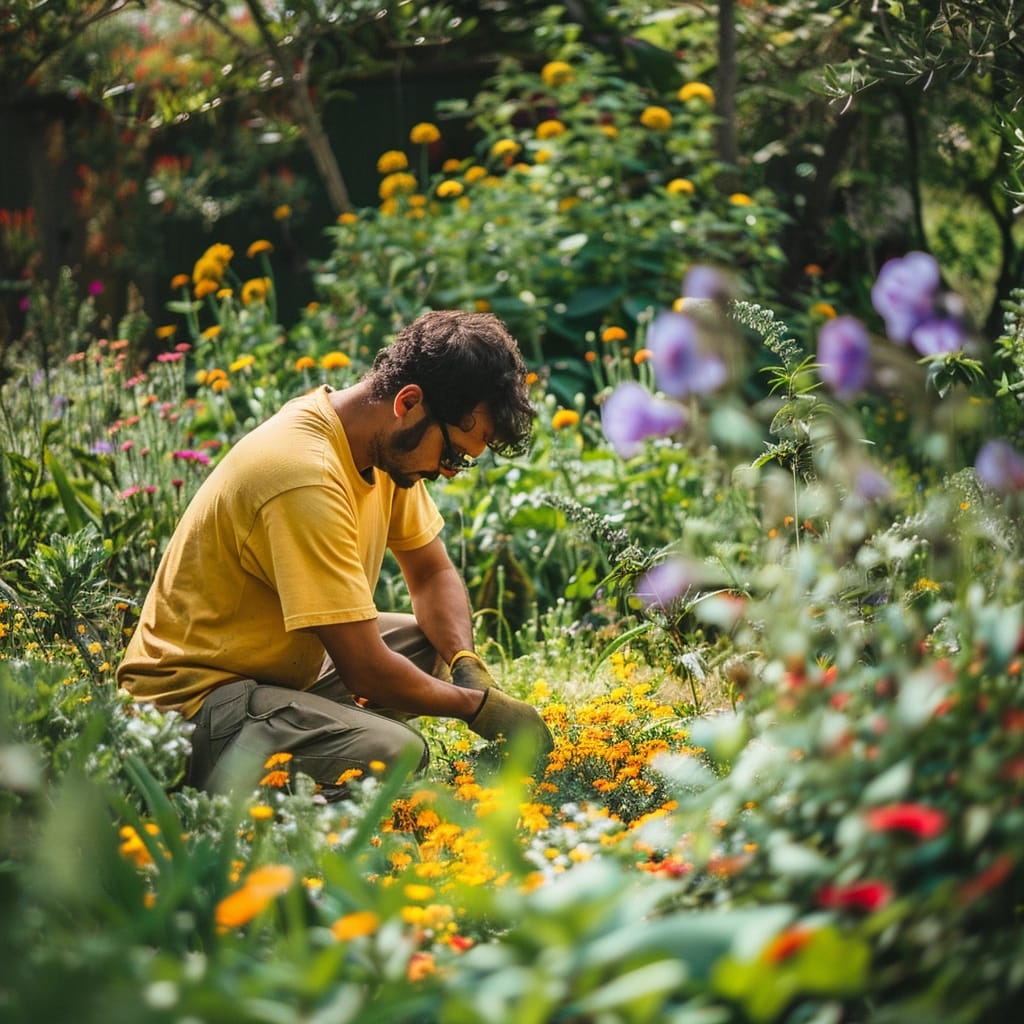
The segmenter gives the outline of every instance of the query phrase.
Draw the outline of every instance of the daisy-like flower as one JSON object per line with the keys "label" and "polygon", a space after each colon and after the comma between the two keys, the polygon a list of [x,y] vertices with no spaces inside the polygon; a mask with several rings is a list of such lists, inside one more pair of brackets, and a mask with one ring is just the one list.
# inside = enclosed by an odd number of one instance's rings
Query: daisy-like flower
{"label": "daisy-like flower", "polygon": [[643,126],[655,131],[667,131],[672,125],[672,115],[666,108],[659,106],[649,106],[643,110],[640,116],[640,122]]}
{"label": "daisy-like flower", "polygon": [[441,134],[436,125],[428,122],[422,122],[413,126],[410,132],[410,141],[416,145],[430,145],[440,140]]}

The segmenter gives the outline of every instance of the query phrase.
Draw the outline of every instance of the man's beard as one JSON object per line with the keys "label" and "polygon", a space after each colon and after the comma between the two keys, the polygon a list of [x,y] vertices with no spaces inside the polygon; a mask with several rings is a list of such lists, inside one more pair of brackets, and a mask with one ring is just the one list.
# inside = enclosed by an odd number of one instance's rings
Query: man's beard
{"label": "man's beard", "polygon": [[387,439],[379,432],[372,440],[370,453],[373,466],[388,475],[397,487],[404,489],[412,488],[421,478],[435,480],[439,473],[419,473],[414,477],[409,475],[402,466],[406,456],[420,445],[425,434],[432,424],[430,418],[424,417],[416,425],[400,429]]}

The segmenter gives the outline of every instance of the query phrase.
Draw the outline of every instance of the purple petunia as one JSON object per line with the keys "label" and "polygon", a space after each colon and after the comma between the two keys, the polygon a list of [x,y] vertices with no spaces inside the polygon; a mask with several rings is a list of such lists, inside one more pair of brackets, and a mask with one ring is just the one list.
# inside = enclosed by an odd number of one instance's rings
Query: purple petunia
{"label": "purple petunia", "polygon": [[963,325],[958,321],[950,317],[929,317],[914,328],[910,335],[911,344],[923,356],[942,355],[960,351],[964,346],[966,335]]}
{"label": "purple petunia", "polygon": [[886,331],[890,339],[901,344],[907,343],[915,329],[932,315],[940,282],[939,267],[934,258],[927,253],[914,251],[901,258],[890,259],[881,269],[871,291],[872,303],[885,322]]}
{"label": "purple petunia", "polygon": [[641,451],[645,438],[667,436],[684,427],[687,421],[687,411],[677,404],[654,396],[639,383],[627,381],[619,385],[604,401],[601,406],[602,427],[607,438],[622,458],[629,458]]}
{"label": "purple petunia", "polygon": [[659,314],[652,323],[647,334],[647,347],[652,351],[651,360],[658,387],[669,396],[681,399],[693,394],[701,394],[713,391],[725,383],[727,376],[725,363],[719,355],[705,351],[702,345],[697,324],[689,317],[683,314],[665,311]]}
{"label": "purple petunia", "polygon": [[714,267],[706,265],[696,265],[686,273],[682,287],[682,297],[688,298],[724,301],[733,297],[735,290],[733,282],[729,276]]}
{"label": "purple petunia", "polygon": [[1012,446],[1004,440],[990,440],[983,445],[976,458],[975,467],[978,478],[988,488],[998,493],[1008,493],[1024,488],[1024,457]]}
{"label": "purple petunia", "polygon": [[849,398],[861,391],[866,385],[871,375],[869,334],[861,321],[851,316],[841,316],[828,321],[821,328],[818,335],[818,358],[820,378],[841,398]]}
{"label": "purple petunia", "polygon": [[699,583],[700,579],[700,567],[693,561],[679,557],[674,557],[653,567],[637,583],[635,594],[647,607],[657,606],[666,607],[674,600]]}

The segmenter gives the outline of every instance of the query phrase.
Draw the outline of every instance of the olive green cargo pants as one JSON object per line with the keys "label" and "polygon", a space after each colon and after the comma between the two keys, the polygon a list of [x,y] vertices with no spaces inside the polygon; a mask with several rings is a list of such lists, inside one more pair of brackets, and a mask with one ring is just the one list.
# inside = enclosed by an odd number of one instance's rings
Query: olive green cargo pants
{"label": "olive green cargo pants", "polygon": [[[337,784],[340,775],[352,768],[369,775],[371,761],[391,765],[408,756],[421,772],[428,763],[429,755],[425,739],[397,714],[360,707],[327,657],[319,679],[306,691],[244,679],[220,686],[211,693],[191,721],[195,724],[185,785],[217,792],[255,787],[266,772],[265,764],[273,754],[286,753],[292,756],[282,768],[312,777],[326,800],[343,799],[346,786]],[[377,619],[382,638],[389,648],[406,657],[424,671],[446,678],[447,669],[410,614],[384,613]]]}

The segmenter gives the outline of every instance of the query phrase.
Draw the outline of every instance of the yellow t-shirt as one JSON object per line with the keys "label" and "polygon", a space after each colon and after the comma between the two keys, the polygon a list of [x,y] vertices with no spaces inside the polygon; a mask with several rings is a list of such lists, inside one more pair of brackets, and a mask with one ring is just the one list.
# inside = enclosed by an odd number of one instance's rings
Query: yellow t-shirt
{"label": "yellow t-shirt", "polygon": [[444,523],[422,481],[407,489],[398,488],[386,474],[377,472],[371,485],[358,473],[343,428],[324,388],[293,400],[236,444],[199,488],[170,539],[116,678],[136,699],[193,716],[213,687],[242,677],[302,689],[315,682],[325,651],[310,627],[377,617],[373,596],[386,548],[411,551],[432,541]]}

